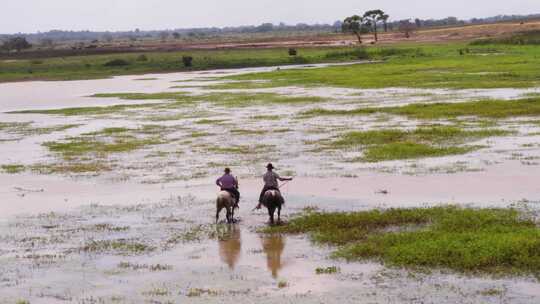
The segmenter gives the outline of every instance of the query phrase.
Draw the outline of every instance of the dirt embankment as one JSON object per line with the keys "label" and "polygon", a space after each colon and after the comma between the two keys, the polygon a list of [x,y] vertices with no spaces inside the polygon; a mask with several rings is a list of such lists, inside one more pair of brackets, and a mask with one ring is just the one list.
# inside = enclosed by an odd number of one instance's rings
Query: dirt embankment
{"label": "dirt embankment", "polygon": [[[72,56],[138,52],[167,52],[189,50],[249,49],[297,47],[338,46],[353,45],[357,43],[356,38],[351,35],[340,34],[323,34],[319,33],[300,36],[279,36],[262,38],[258,37],[229,39],[219,38],[214,40],[196,41],[169,41],[165,42],[155,41],[140,42],[136,44],[119,42],[102,45],[92,45],[84,47],[68,47],[44,50],[33,50],[20,53],[0,54],[0,58],[26,58]],[[406,38],[404,34],[396,31],[385,33],[380,33],[378,44],[413,43],[435,43],[469,41],[484,38],[507,36],[519,32],[540,30],[540,20],[523,22],[510,22],[452,27],[422,29],[412,33],[411,38]],[[372,34],[364,34],[364,44],[373,44]]]}

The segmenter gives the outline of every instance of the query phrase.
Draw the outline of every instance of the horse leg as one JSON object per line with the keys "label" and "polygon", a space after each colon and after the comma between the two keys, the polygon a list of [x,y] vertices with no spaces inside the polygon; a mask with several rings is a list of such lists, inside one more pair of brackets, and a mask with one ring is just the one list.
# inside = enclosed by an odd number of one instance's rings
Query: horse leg
{"label": "horse leg", "polygon": [[278,223],[281,223],[280,215],[281,211],[281,205],[279,205],[277,209],[278,211]]}
{"label": "horse leg", "polygon": [[234,217],[234,212],[235,208],[233,204],[233,207],[231,209],[231,222],[233,223],[235,222]]}
{"label": "horse leg", "polygon": [[274,216],[275,208],[273,207],[269,207],[268,210],[269,215],[270,219],[270,224],[274,224]]}
{"label": "horse leg", "polygon": [[219,205],[219,202],[218,205],[216,209],[217,209],[216,214],[216,223],[218,223],[219,217],[219,215],[222,209],[222,206]]}
{"label": "horse leg", "polygon": [[227,215],[226,213],[227,221],[230,224],[232,221],[231,213],[231,209],[229,205],[227,208],[226,206]]}

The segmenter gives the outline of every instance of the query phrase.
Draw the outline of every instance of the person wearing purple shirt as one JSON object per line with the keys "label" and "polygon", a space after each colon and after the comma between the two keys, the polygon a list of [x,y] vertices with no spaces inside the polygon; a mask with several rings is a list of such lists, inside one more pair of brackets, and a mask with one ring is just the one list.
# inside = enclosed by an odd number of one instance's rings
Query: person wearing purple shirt
{"label": "person wearing purple shirt", "polygon": [[232,177],[230,168],[225,168],[224,173],[225,174],[216,180],[216,185],[220,187],[222,191],[226,191],[230,193],[236,200],[237,205],[238,203],[240,198],[240,194],[238,190],[238,183],[237,179],[233,176]]}

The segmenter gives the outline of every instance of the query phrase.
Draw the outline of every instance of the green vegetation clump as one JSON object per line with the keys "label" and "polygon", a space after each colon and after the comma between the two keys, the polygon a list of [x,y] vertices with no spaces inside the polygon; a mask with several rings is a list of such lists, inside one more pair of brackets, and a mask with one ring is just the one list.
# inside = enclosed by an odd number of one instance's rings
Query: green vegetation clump
{"label": "green vegetation clump", "polygon": [[377,260],[392,266],[407,267],[429,267],[446,268],[465,273],[522,274],[531,274],[540,275],[540,230],[533,218],[514,209],[471,209],[452,206],[441,207],[377,210],[343,213],[330,213],[312,212],[291,220],[287,225],[267,228],[268,232],[291,233],[309,233],[315,242],[339,246],[332,256],[336,258],[344,258],[348,260]]}
{"label": "green vegetation clump", "polygon": [[70,137],[64,142],[45,142],[43,145],[53,152],[61,154],[66,159],[84,155],[89,153],[105,155],[111,153],[115,153],[128,152],[142,148],[146,146],[160,144],[161,140],[154,138],[150,138],[140,139],[133,136],[123,136],[114,138],[113,141],[109,142],[87,136],[81,137]]}
{"label": "green vegetation clump", "polygon": [[109,61],[108,61],[103,65],[106,67],[119,67],[126,66],[130,64],[129,62],[123,59],[113,59]]}
{"label": "green vegetation clump", "polygon": [[23,172],[25,170],[25,166],[24,165],[16,164],[10,164],[8,165],[1,165],[0,168],[4,172],[10,174],[15,174]]}
{"label": "green vegetation clump", "polygon": [[453,103],[414,104],[397,107],[361,108],[350,110],[338,110],[314,109],[303,112],[302,115],[307,116],[358,115],[366,115],[378,113],[383,113],[407,116],[411,118],[422,119],[443,119],[467,116],[473,116],[487,118],[502,118],[524,116],[540,116],[540,97],[532,97],[528,98],[515,100],[487,100]]}
{"label": "green vegetation clump", "polygon": [[330,266],[325,268],[321,267],[316,268],[315,273],[319,275],[322,274],[333,274],[338,273],[342,270],[338,267],[334,266]]}
{"label": "green vegetation clump", "polygon": [[133,104],[129,105],[120,105],[108,106],[98,107],[100,106],[92,107],[79,107],[69,108],[55,109],[35,110],[31,110],[17,111],[9,112],[9,114],[36,114],[59,115],[69,116],[90,115],[102,115],[118,113],[123,112],[127,110],[133,109],[148,108],[157,105],[155,104]]}
{"label": "green vegetation clump", "polygon": [[123,254],[141,254],[147,252],[153,251],[155,248],[142,243],[134,242],[129,240],[121,239],[116,240],[108,240],[92,241],[82,247],[80,251],[89,252],[113,252]]}
{"label": "green vegetation clump", "polygon": [[27,136],[40,135],[67,130],[81,125],[77,124],[72,124],[60,125],[44,127],[36,127],[32,126],[32,122],[24,122],[2,123],[0,121],[0,131],[3,131],[9,134],[14,135],[14,138],[7,140],[19,140]]}
{"label": "green vegetation clump", "polygon": [[341,136],[341,138],[327,145],[328,148],[339,149],[364,148],[364,156],[359,160],[370,162],[427,157],[434,157],[466,153],[478,148],[469,146],[461,147],[456,145],[461,144],[468,140],[479,139],[486,137],[508,135],[509,131],[491,129],[479,130],[465,130],[456,127],[440,126],[426,128],[420,128],[409,131],[394,129],[349,132]]}

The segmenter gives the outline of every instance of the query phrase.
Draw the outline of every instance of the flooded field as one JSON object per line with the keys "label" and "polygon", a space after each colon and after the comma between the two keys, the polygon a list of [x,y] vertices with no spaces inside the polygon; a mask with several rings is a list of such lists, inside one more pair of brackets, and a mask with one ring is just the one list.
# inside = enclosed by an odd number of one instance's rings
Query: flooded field
{"label": "flooded field", "polygon": [[[395,207],[416,207],[446,204],[481,207],[517,206],[536,212],[539,203],[540,120],[530,116],[452,116],[427,119],[417,114],[387,112],[413,105],[464,104],[484,99],[519,100],[540,94],[540,88],[446,89],[387,88],[363,89],[316,86],[272,86],[264,81],[233,81],[221,77],[278,70],[274,67],[114,77],[110,79],[60,82],[28,82],[0,84],[0,303],[164,303],[338,303],[537,303],[540,299],[537,278],[528,275],[516,277],[461,274],[442,269],[422,271],[386,266],[376,261],[352,262],[331,258],[332,247],[314,245],[306,235],[261,233],[268,219],[265,211],[253,211],[261,186],[260,177],[267,162],[273,162],[281,175],[296,177],[281,189],[287,201],[283,213],[284,222],[308,210],[345,211]],[[242,196],[236,224],[214,223],[216,187],[214,182],[226,165],[239,177]],[[350,111],[374,109],[361,115]],[[317,68],[323,65],[278,68]]]}

